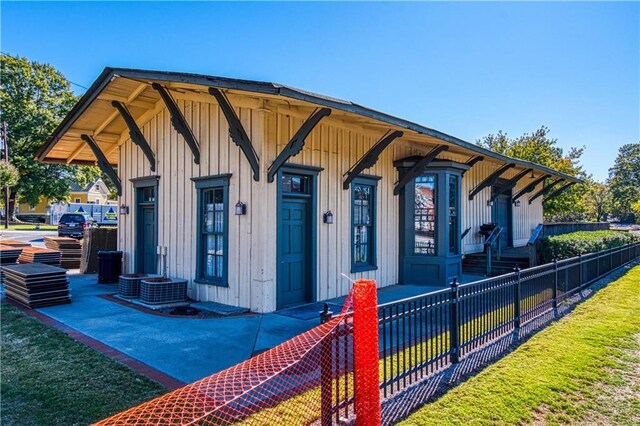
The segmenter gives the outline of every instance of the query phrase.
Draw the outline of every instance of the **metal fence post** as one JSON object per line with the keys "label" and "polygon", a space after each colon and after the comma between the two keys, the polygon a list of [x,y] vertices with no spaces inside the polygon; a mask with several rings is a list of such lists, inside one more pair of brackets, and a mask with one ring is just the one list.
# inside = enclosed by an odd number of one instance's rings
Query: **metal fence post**
{"label": "metal fence post", "polygon": [[[320,388],[321,398],[321,426],[330,426],[332,422],[333,388],[332,384],[333,380],[333,365],[332,350],[334,337],[332,333],[323,338],[321,345],[321,359],[320,363],[321,377],[321,384]],[[320,323],[323,324],[331,320],[334,313],[329,310],[329,305],[325,303],[322,311],[319,312],[320,318]]]}
{"label": "metal fence post", "polygon": [[607,272],[609,272],[613,270],[613,248],[609,248],[609,267]]}
{"label": "metal fence post", "polygon": [[583,275],[583,257],[582,253],[579,253],[578,257],[579,259],[579,285],[580,289],[582,287],[584,282]]}
{"label": "metal fence post", "polygon": [[321,426],[330,426],[332,422],[333,390],[333,365],[332,350],[334,337],[332,333],[323,338],[321,345],[321,363],[320,367],[321,373],[321,384],[320,388],[321,398]]}
{"label": "metal fence post", "polygon": [[558,262],[556,258],[553,259],[554,271],[553,288],[552,293],[554,314],[558,313],[557,312],[557,308],[558,286]]}
{"label": "metal fence post", "polygon": [[456,276],[451,283],[450,315],[450,359],[452,364],[459,363],[459,319],[458,310],[459,288]]}
{"label": "metal fence post", "polygon": [[521,288],[521,273],[520,268],[521,267],[517,266],[513,269],[516,274],[516,282],[514,288],[514,327],[519,330],[520,326],[520,310]]}

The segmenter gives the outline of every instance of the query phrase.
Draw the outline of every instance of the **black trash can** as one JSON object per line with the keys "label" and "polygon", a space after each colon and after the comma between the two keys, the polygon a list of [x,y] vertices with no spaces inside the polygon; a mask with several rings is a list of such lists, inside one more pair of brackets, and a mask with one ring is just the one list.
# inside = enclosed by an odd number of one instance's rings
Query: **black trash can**
{"label": "black trash can", "polygon": [[98,251],[97,255],[98,261],[98,283],[106,284],[107,283],[117,283],[122,272],[122,263],[123,251]]}

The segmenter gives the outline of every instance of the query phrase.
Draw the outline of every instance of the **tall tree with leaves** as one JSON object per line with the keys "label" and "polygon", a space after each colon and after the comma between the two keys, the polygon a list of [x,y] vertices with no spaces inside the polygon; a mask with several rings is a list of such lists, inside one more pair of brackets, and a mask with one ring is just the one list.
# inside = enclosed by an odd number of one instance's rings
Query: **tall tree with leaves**
{"label": "tall tree with leaves", "polygon": [[606,219],[608,214],[611,212],[612,202],[611,192],[609,187],[606,183],[602,183],[595,181],[591,181],[590,178],[587,182],[587,191],[584,198],[588,218],[593,221],[600,222]]}
{"label": "tall tree with leaves", "polygon": [[18,169],[20,178],[15,186],[11,188],[9,213],[12,218],[16,201],[22,203],[37,204],[41,197],[45,197],[52,201],[66,201],[69,189],[67,181],[71,180],[76,181],[86,173],[95,174],[96,167],[80,172],[77,166],[46,164],[32,160],[35,153],[75,103],[76,99],[70,88],[70,84],[62,74],[49,64],[29,61],[25,58],[2,54],[0,58],[0,119],[8,123],[8,133],[7,137],[10,149],[10,162]]}
{"label": "tall tree with leaves", "polygon": [[628,144],[621,146],[613,167],[609,171],[609,185],[611,189],[613,209],[612,213],[623,222],[632,222],[640,220],[633,207],[638,202],[640,202],[640,143]]}
{"label": "tall tree with leaves", "polygon": [[[580,148],[570,148],[567,154],[562,148],[557,146],[557,139],[549,137],[549,129],[544,126],[530,134],[526,134],[514,139],[509,138],[506,133],[500,131],[496,134],[490,134],[475,142],[480,146],[505,155],[537,163],[571,176],[582,178],[587,177],[579,161],[584,151],[584,147]],[[583,197],[587,189],[582,185],[574,185],[558,197],[551,200],[544,205],[545,218],[549,220],[578,220],[584,215],[586,208]]]}

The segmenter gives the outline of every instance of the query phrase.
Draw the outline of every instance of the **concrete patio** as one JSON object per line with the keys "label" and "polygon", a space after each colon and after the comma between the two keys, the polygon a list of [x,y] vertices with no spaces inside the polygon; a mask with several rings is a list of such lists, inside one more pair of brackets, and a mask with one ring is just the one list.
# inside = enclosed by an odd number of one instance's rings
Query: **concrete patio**
{"label": "concrete patio", "polygon": [[[69,275],[73,300],[72,304],[41,308],[37,311],[136,360],[180,381],[187,383],[197,380],[241,362],[256,354],[273,347],[319,324],[318,310],[322,304],[316,303],[301,309],[305,315],[292,315],[286,311],[264,314],[251,313],[233,317],[209,318],[196,318],[160,316],[106,299],[99,296],[116,292],[116,285],[97,284],[97,275]],[[437,289],[432,287],[408,285],[396,285],[379,290],[379,304],[422,294]],[[344,302],[345,296],[328,301],[332,309],[340,308]],[[483,278],[475,276],[464,276],[462,282],[470,282]]]}

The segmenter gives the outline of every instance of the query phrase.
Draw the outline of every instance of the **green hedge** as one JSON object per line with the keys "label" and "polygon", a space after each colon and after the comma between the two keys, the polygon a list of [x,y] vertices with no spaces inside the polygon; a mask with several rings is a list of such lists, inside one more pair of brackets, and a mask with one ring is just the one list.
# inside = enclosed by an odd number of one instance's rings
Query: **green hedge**
{"label": "green hedge", "polygon": [[555,236],[545,237],[540,240],[540,251],[543,263],[551,262],[555,258],[559,260],[573,257],[582,254],[591,253],[610,248],[617,247],[631,243],[640,242],[640,234],[637,234],[621,231],[602,230],[604,231],[582,231]]}

